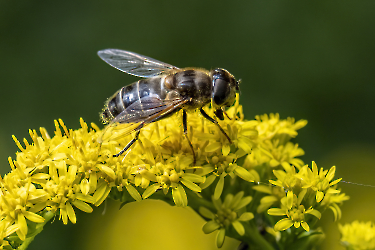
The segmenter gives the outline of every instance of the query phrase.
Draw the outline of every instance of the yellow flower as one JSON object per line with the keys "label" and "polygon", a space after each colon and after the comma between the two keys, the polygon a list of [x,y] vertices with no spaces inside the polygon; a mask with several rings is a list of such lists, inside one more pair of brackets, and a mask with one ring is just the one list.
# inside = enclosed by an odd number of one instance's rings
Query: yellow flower
{"label": "yellow flower", "polygon": [[254,137],[252,144],[252,153],[247,155],[244,165],[245,169],[251,169],[257,166],[268,166],[274,168],[281,166],[292,165],[299,169],[303,165],[303,161],[297,157],[304,155],[304,151],[298,147],[298,144],[294,144],[289,140],[297,135],[297,130],[303,128],[307,123],[306,119],[295,122],[294,118],[288,118],[285,120],[280,120],[279,114],[275,114],[256,116],[256,120],[250,121],[248,126],[253,125],[258,133],[256,137]]}
{"label": "yellow flower", "polygon": [[300,187],[301,183],[299,178],[297,178],[295,168],[292,166],[287,166],[289,167],[289,171],[281,170],[273,170],[273,173],[278,180],[277,181],[271,180],[269,180],[270,183],[276,186],[280,187],[284,189],[291,189],[295,187],[295,186]]}
{"label": "yellow flower", "polygon": [[251,196],[243,197],[244,193],[245,192],[241,191],[234,196],[231,194],[226,195],[223,203],[220,199],[212,199],[216,212],[214,213],[209,209],[203,206],[199,207],[199,213],[203,216],[210,220],[203,226],[203,232],[207,234],[217,231],[217,236],[216,245],[220,248],[224,243],[226,230],[229,230],[229,227],[233,227],[239,235],[243,236],[245,234],[245,230],[242,223],[250,220],[254,218],[253,213],[244,211],[241,210],[244,208],[251,202],[252,198]]}
{"label": "yellow flower", "polygon": [[341,178],[334,181],[332,181],[335,173],[335,166],[331,167],[329,171],[322,168],[319,171],[316,164],[313,160],[312,165],[312,170],[306,165],[302,168],[296,176],[297,178],[301,179],[303,189],[304,188],[310,188],[316,191],[316,201],[320,203],[323,199],[325,194],[339,193],[339,191],[331,187],[335,185],[342,180]]}
{"label": "yellow flower", "polygon": [[297,132],[296,131],[306,126],[307,122],[306,120],[302,120],[295,122],[294,118],[290,118],[290,117],[285,120],[280,120],[279,114],[272,114],[268,115],[267,114],[263,115],[257,115],[255,120],[259,121],[259,125],[256,127],[259,132],[259,137],[266,138],[273,138],[278,139],[284,142],[286,142],[293,138],[297,136]]}
{"label": "yellow flower", "polygon": [[[298,171],[292,166],[283,165],[284,170],[273,170],[273,174],[277,177],[277,180],[269,180],[270,183],[274,185],[272,193],[270,188],[266,189],[265,187],[259,188],[264,192],[270,194],[280,194],[287,191],[287,196],[282,198],[276,195],[271,195],[263,197],[258,208],[258,213],[274,204],[278,205],[279,199],[281,203],[281,208],[272,208],[268,210],[268,215],[279,216],[286,215],[289,217],[279,221],[275,226],[275,230],[283,231],[293,225],[297,228],[301,225],[307,231],[309,231],[309,226],[306,221],[304,214],[311,214],[320,219],[320,212],[328,208],[333,212],[336,219],[340,218],[341,211],[338,205],[350,198],[344,194],[340,194],[340,190],[336,190],[335,186],[341,179],[334,181],[330,181],[334,178],[335,166],[328,171],[321,168],[319,172],[314,161],[312,164],[312,171],[306,164]],[[298,193],[298,200],[296,197],[295,193]],[[254,189],[260,189],[255,186]]]}
{"label": "yellow flower", "polygon": [[306,220],[305,215],[310,214],[320,219],[321,215],[319,211],[312,208],[305,209],[305,208],[301,203],[306,193],[306,189],[297,196],[292,191],[288,191],[287,196],[281,199],[281,208],[272,208],[267,211],[268,214],[274,216],[286,216],[289,218],[284,218],[280,220],[275,224],[274,229],[276,231],[283,231],[293,226],[298,229],[301,225],[304,230],[309,231],[310,229],[309,225]]}
{"label": "yellow flower", "polygon": [[341,242],[347,249],[360,250],[368,250],[375,249],[375,230],[374,223],[370,221],[364,222],[355,221],[350,224],[338,225],[339,230],[341,234]]}
{"label": "yellow flower", "polygon": [[24,181],[20,180],[11,173],[3,178],[1,180],[0,209],[1,213],[0,218],[3,237],[6,237],[15,232],[21,240],[25,240],[28,230],[26,219],[38,223],[44,222],[44,218],[36,213],[29,211],[29,208],[34,206],[36,202],[45,200],[48,196],[44,191],[39,190],[31,183],[31,179]]}

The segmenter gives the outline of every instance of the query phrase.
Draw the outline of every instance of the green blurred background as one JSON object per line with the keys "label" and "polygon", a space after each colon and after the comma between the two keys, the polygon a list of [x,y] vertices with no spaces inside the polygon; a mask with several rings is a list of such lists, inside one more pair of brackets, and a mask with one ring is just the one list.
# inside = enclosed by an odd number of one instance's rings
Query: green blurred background
{"label": "green blurred background", "polygon": [[[28,128],[37,129],[42,125],[53,135],[53,120],[61,117],[69,128],[79,128],[79,118],[99,124],[98,115],[106,98],[123,86],[137,80],[108,66],[97,57],[96,51],[107,48],[118,48],[137,52],[180,67],[194,66],[206,68],[223,67],[242,80],[241,99],[246,117],[251,120],[257,114],[277,112],[284,118],[289,116],[310,121],[308,126],[301,130],[297,140],[306,153],[303,159],[308,164],[314,159],[320,167],[337,166],[337,176],[347,181],[375,185],[375,125],[374,110],[375,26],[374,1],[317,1],[313,2],[253,1],[103,1],[78,2],[66,1],[54,2],[10,1],[0,0],[0,77],[1,81],[0,102],[2,109],[0,133],[0,149],[1,175],[11,170],[6,160],[8,156],[14,157],[17,149],[11,138],[12,133],[20,139],[28,136]],[[147,249],[147,242],[153,246],[148,249],[192,249],[191,243],[205,250],[214,245],[214,237],[208,237],[199,231],[204,222],[191,211],[168,206],[160,202],[147,201],[137,204],[130,204],[118,212],[118,204],[109,203],[103,216],[103,207],[96,208],[93,215],[79,213],[77,225],[64,225],[56,219],[33,243],[29,249],[109,249],[119,243],[126,249]],[[375,188],[342,184],[343,191],[352,197],[343,205],[343,223],[355,220],[374,220]],[[329,210],[323,224],[328,235],[324,245],[325,249],[341,249],[337,242],[339,236]],[[237,242],[227,242],[226,249],[235,249]]]}

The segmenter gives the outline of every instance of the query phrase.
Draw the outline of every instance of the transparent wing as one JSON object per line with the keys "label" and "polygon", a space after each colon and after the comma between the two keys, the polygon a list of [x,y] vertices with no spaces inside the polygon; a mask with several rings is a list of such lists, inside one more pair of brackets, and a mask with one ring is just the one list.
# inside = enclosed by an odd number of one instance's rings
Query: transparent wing
{"label": "transparent wing", "polygon": [[188,99],[184,99],[162,100],[158,98],[154,97],[145,97],[147,98],[142,98],[128,107],[113,120],[112,120],[104,130],[100,138],[99,137],[99,142],[114,140],[117,140],[126,136],[136,131],[138,131],[145,126],[151,123],[163,118],[179,108],[184,104],[190,100]]}
{"label": "transparent wing", "polygon": [[110,65],[128,74],[140,77],[152,77],[167,71],[173,70],[178,68],[169,64],[132,52],[123,50],[115,49],[106,49],[104,50],[98,51],[98,56]]}

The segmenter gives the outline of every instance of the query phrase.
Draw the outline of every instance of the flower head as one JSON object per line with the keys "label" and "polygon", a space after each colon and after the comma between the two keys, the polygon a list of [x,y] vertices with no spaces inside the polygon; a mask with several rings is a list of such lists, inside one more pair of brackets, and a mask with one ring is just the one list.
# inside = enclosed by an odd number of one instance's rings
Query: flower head
{"label": "flower head", "polygon": [[347,249],[360,250],[369,250],[375,248],[375,228],[374,223],[370,221],[364,222],[355,221],[344,225],[339,224],[338,227],[341,234],[341,242]]}
{"label": "flower head", "polygon": [[223,245],[225,238],[225,232],[230,228],[228,227],[233,227],[240,236],[244,235],[245,231],[244,227],[241,223],[253,219],[254,215],[250,212],[246,212],[246,209],[243,209],[251,202],[252,198],[251,196],[243,197],[245,192],[241,191],[234,196],[231,194],[226,195],[223,203],[220,198],[216,200],[213,198],[214,207],[216,211],[214,212],[203,206],[199,208],[200,214],[210,220],[203,226],[203,232],[207,234],[212,232],[217,231],[217,239],[216,243],[219,248]]}
{"label": "flower head", "polygon": [[310,229],[309,225],[305,216],[309,214],[314,216],[320,220],[321,214],[318,210],[315,210],[311,207],[307,209],[300,203],[304,197],[305,193],[303,190],[298,197],[292,191],[288,191],[286,196],[281,199],[281,208],[273,208],[269,209],[267,213],[274,216],[288,216],[280,220],[276,223],[274,227],[275,231],[283,231],[293,226],[298,229],[301,225],[304,230],[309,231]]}
{"label": "flower head", "polygon": [[257,211],[260,212],[268,205],[279,204],[280,208],[272,208],[268,209],[267,213],[272,216],[287,216],[276,223],[274,227],[275,231],[282,231],[287,229],[294,225],[295,228],[303,227],[306,231],[310,230],[309,222],[315,223],[315,219],[305,215],[313,215],[320,220],[321,212],[328,208],[332,210],[336,218],[340,216],[341,211],[337,204],[349,198],[344,194],[340,194],[340,190],[336,189],[335,186],[341,179],[330,182],[334,178],[335,166],[328,171],[321,168],[319,172],[314,161],[312,164],[312,171],[306,164],[297,172],[293,166],[285,166],[283,170],[274,170],[273,172],[278,180],[269,180],[279,191],[283,191],[287,194],[281,198],[279,203],[276,196],[267,197],[267,203],[263,201]]}
{"label": "flower head", "polygon": [[303,128],[307,123],[306,119],[295,122],[294,118],[288,118],[285,120],[280,120],[279,114],[272,114],[266,115],[256,116],[256,120],[250,123],[255,126],[255,130],[258,132],[257,136],[253,141],[253,149],[252,153],[247,155],[244,166],[247,168],[254,168],[259,166],[275,168],[287,165],[293,165],[299,169],[303,164],[303,161],[297,157],[304,155],[304,151],[295,144],[290,141],[293,138],[298,135],[297,130]]}
{"label": "flower head", "polygon": [[302,183],[303,188],[310,188],[316,192],[316,201],[319,202],[324,198],[324,193],[339,193],[339,191],[331,187],[335,185],[340,182],[341,178],[334,181],[332,181],[334,176],[336,167],[335,166],[331,167],[329,171],[322,168],[319,171],[316,164],[313,160],[311,169],[306,165],[301,169],[296,177],[300,179]]}

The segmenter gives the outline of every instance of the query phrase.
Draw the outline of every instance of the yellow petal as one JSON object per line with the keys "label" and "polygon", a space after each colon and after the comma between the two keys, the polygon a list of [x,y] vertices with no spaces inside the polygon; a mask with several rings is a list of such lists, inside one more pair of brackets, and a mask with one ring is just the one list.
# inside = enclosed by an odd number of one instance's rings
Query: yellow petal
{"label": "yellow petal", "polygon": [[73,205],[82,211],[83,211],[87,213],[91,213],[93,210],[93,208],[88,204],[84,202],[77,199],[78,200],[72,201],[72,203]]}
{"label": "yellow petal", "polygon": [[150,186],[143,192],[142,197],[144,199],[146,199],[154,193],[159,189],[161,188],[161,187],[159,183],[155,183],[157,184],[154,184]]}
{"label": "yellow petal", "polygon": [[216,237],[216,244],[218,248],[221,248],[223,246],[225,238],[225,229],[223,228],[221,228],[218,233]]}
{"label": "yellow petal", "polygon": [[26,238],[26,236],[19,228],[16,232],[17,235],[23,242]]}
{"label": "yellow petal", "polygon": [[224,185],[224,178],[226,174],[224,172],[220,177],[218,182],[215,188],[214,195],[214,199],[217,200],[219,199],[222,193]]}
{"label": "yellow petal", "polygon": [[76,216],[73,208],[70,203],[71,202],[67,202],[66,205],[66,211],[69,219],[74,225],[76,222]]}
{"label": "yellow petal", "polygon": [[288,218],[285,218],[280,220],[275,224],[274,229],[276,231],[283,231],[289,228],[294,224],[292,220]]}
{"label": "yellow petal", "polygon": [[17,222],[16,223],[18,224],[20,232],[24,235],[26,235],[28,231],[28,229],[25,217],[24,216],[22,213],[19,213],[17,218]]}
{"label": "yellow petal", "polygon": [[246,152],[247,153],[251,153],[252,149],[252,147],[253,141],[250,139],[246,137],[245,137],[242,136],[238,138],[238,148],[239,148]]}
{"label": "yellow petal", "polygon": [[97,206],[98,206],[106,199],[109,194],[111,190],[111,188],[107,185],[106,184],[106,189],[103,195],[100,199],[96,201],[94,205]]}
{"label": "yellow petal", "polygon": [[110,190],[109,186],[108,188],[108,183],[104,181],[102,181],[98,186],[98,187],[96,191],[93,196],[93,197],[95,200],[95,204],[96,206],[100,205],[103,200],[104,202],[104,200],[108,194]]}
{"label": "yellow petal", "polygon": [[182,207],[186,207],[187,205],[187,198],[186,193],[183,187],[179,184],[177,188],[172,189],[172,196],[174,201],[176,205]]}
{"label": "yellow petal", "polygon": [[215,231],[219,228],[220,228],[220,226],[216,221],[212,220],[208,222],[203,226],[202,231],[206,234],[207,234],[211,233]]}
{"label": "yellow petal", "polygon": [[47,202],[40,202],[42,203],[38,203],[34,205],[34,206],[29,209],[29,211],[34,213],[38,212],[42,210],[47,206]]}
{"label": "yellow petal", "polygon": [[265,196],[259,201],[262,203],[271,203],[271,204],[279,200],[277,197],[273,196]]}
{"label": "yellow petal", "polygon": [[324,193],[320,191],[317,191],[316,194],[316,200],[319,204],[320,200],[321,202],[324,197]]}
{"label": "yellow petal", "polygon": [[270,215],[275,216],[282,216],[287,214],[285,209],[275,208],[270,208],[272,209],[268,209],[267,213]]}
{"label": "yellow petal", "polygon": [[75,180],[77,171],[77,166],[75,165],[71,165],[70,167],[69,165],[68,173],[68,177],[71,182],[73,182]]}
{"label": "yellow petal", "polygon": [[287,204],[286,204],[288,209],[291,209],[293,204],[293,193],[292,191],[288,191],[287,196]]}
{"label": "yellow petal", "polygon": [[241,221],[248,221],[254,218],[254,214],[250,212],[246,212],[244,213],[240,216],[238,220]]}
{"label": "yellow petal", "polygon": [[90,175],[89,180],[90,192],[92,193],[96,190],[97,186],[97,176],[96,172],[92,172]]}
{"label": "yellow petal", "polygon": [[187,179],[182,178],[182,179],[179,181],[183,184],[188,188],[195,192],[201,192],[202,190],[198,185],[191,181]]}
{"label": "yellow petal", "polygon": [[50,178],[50,175],[45,173],[38,173],[33,175],[32,176],[32,180],[34,181],[38,181],[45,180]]}
{"label": "yellow petal", "polygon": [[10,226],[6,229],[5,234],[6,237],[12,234],[18,230],[19,230],[19,226],[18,224],[14,224]]}
{"label": "yellow petal", "polygon": [[301,225],[303,229],[306,229],[304,230],[308,232],[310,230],[309,226],[306,222],[302,222]]}
{"label": "yellow petal", "polygon": [[32,212],[28,211],[24,211],[23,213],[26,218],[31,221],[38,223],[43,223],[45,219],[41,216]]}
{"label": "yellow petal", "polygon": [[90,187],[89,183],[87,179],[83,179],[80,184],[80,189],[83,194],[86,195],[89,193],[90,189]]}
{"label": "yellow petal", "polygon": [[96,201],[94,197],[89,195],[84,195],[80,193],[77,193],[76,195],[76,199],[79,199],[77,200],[83,201],[87,203],[92,203],[93,205]]}
{"label": "yellow petal", "polygon": [[233,221],[232,224],[235,229],[240,236],[243,236],[245,232],[245,230],[243,226],[240,221],[236,220],[237,221]]}
{"label": "yellow petal", "polygon": [[234,172],[240,177],[245,180],[249,182],[254,182],[254,178],[251,173],[246,170],[245,168],[238,166],[234,169]]}
{"label": "yellow petal", "polygon": [[335,185],[342,180],[342,178],[340,178],[330,183],[330,187],[331,186]]}
{"label": "yellow petal", "polygon": [[320,211],[319,211],[315,209],[311,209],[313,208],[309,209],[304,213],[313,215],[319,219],[321,218],[321,214]]}
{"label": "yellow petal", "polygon": [[330,182],[333,178],[335,174],[336,167],[334,166],[332,167],[331,167],[326,176],[327,181]]}
{"label": "yellow petal", "polygon": [[199,185],[202,188],[200,189],[204,189],[211,185],[215,180],[216,179],[216,175],[215,175],[211,174],[213,175],[208,176],[205,181],[206,182],[204,182]]}
{"label": "yellow petal", "polygon": [[318,174],[318,169],[316,164],[313,160],[312,165],[312,171],[314,174]]}
{"label": "yellow petal", "polygon": [[141,176],[143,175],[137,174],[135,177],[134,183],[136,187],[137,185],[137,187],[141,185],[143,177]]}
{"label": "yellow petal", "polygon": [[223,144],[222,151],[223,156],[227,156],[230,152],[230,145],[228,144],[224,145]]}
{"label": "yellow petal", "polygon": [[68,222],[68,217],[67,215],[66,208],[60,208],[60,220],[61,218],[63,222],[66,226]]}
{"label": "yellow petal", "polygon": [[262,184],[254,186],[253,185],[253,189],[260,192],[268,194],[272,194],[272,190],[270,186],[268,185],[269,186],[265,185],[260,185]]}
{"label": "yellow petal", "polygon": [[116,179],[116,176],[113,170],[109,167],[102,164],[97,164],[96,166],[107,175],[111,178],[114,179]]}
{"label": "yellow petal", "polygon": [[205,178],[196,174],[189,173],[185,173],[182,177],[183,179],[187,179],[193,182],[197,183],[201,183],[205,181]]}
{"label": "yellow petal", "polygon": [[222,146],[223,145],[219,142],[215,142],[210,144],[205,148],[205,152],[213,152],[219,150]]}

